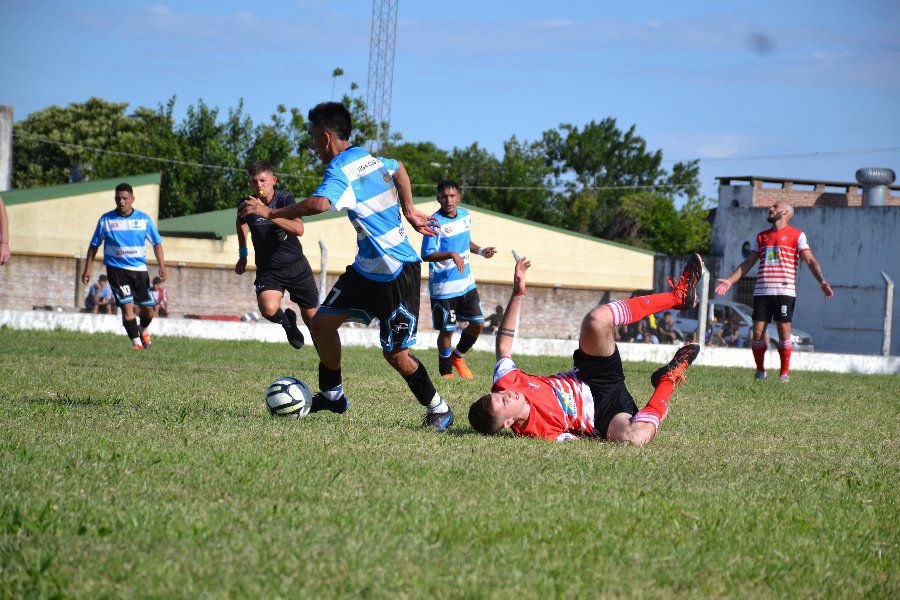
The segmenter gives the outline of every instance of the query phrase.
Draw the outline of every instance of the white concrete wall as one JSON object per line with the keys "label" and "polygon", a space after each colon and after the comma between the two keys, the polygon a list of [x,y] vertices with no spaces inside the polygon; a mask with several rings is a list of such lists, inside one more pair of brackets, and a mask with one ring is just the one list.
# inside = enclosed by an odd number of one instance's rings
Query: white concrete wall
{"label": "white concrete wall", "polygon": [[[805,231],[812,250],[835,292],[835,298],[826,301],[817,282],[804,265],[799,270],[797,284],[797,299],[793,322],[797,327],[811,334],[817,351],[874,354],[881,352],[885,299],[885,284],[879,272],[884,271],[900,286],[900,207],[824,207],[796,208],[791,225]],[[729,275],[744,259],[740,248],[746,240],[752,242],[757,233],[767,228],[767,208],[736,208],[720,203],[715,220],[711,253],[722,255],[720,278]],[[900,355],[900,299],[895,291],[891,355]],[[749,275],[755,276],[755,267]]]}
{"label": "white concrete wall", "polygon": [[[155,319],[151,326],[151,333],[155,336],[165,337],[169,336],[227,340],[252,340],[277,343],[286,343],[282,327],[266,322],[248,323],[191,320],[187,319]],[[59,329],[92,333],[124,333],[118,316],[28,311],[0,310],[0,325],[21,330],[50,330]],[[791,366],[794,371],[822,371],[871,374],[900,374],[900,357],[863,356],[857,355],[795,352],[792,357]],[[577,347],[577,340],[518,338],[513,349],[513,355],[570,356]],[[711,366],[736,367],[749,372],[753,367],[752,355],[747,349],[704,348],[696,364]],[[660,364],[669,362],[677,346],[623,343],[618,346],[624,361],[643,361]],[[379,347],[379,333],[377,328],[343,327],[340,331],[342,342],[348,346]],[[419,332],[415,349],[422,352],[436,348],[436,334],[431,332]],[[474,347],[478,350],[493,351],[495,337],[481,336]],[[778,365],[778,352],[770,351],[766,359],[768,365]],[[308,340],[309,331],[301,327]]]}

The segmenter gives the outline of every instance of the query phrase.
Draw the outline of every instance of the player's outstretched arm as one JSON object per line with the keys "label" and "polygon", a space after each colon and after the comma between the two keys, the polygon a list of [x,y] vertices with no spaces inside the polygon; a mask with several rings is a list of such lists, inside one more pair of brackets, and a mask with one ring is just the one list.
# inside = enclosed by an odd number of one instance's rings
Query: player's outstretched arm
{"label": "player's outstretched arm", "polygon": [[271,208],[255,197],[248,197],[239,208],[239,216],[244,217],[251,215],[256,215],[268,220],[279,219],[295,219],[310,216],[324,212],[331,208],[331,204],[327,198],[317,196],[313,196],[292,205],[276,209]]}
{"label": "player's outstretched arm", "polygon": [[751,251],[747,258],[727,279],[718,279],[718,284],[715,289],[717,295],[724,295],[731,287],[737,281],[753,267],[760,255],[757,251]]}
{"label": "player's outstretched arm", "polygon": [[437,235],[437,233],[432,226],[437,225],[437,219],[434,217],[421,212],[415,209],[409,177],[402,162],[398,161],[398,167],[393,176],[393,180],[398,193],[400,205],[404,216],[413,228],[423,236],[431,237]]}
{"label": "player's outstretched arm", "polygon": [[239,258],[235,265],[234,270],[235,274],[243,274],[246,270],[248,249],[247,246],[247,236],[249,232],[249,226],[242,222],[239,216],[236,220],[236,230],[239,248]]}
{"label": "player's outstretched arm", "polygon": [[496,247],[480,247],[476,244],[474,242],[470,242],[470,253],[475,253],[486,258],[490,259],[495,255],[496,251]]}
{"label": "player's outstretched arm", "polygon": [[434,252],[430,254],[422,256],[422,260],[426,262],[439,262],[445,260],[452,260],[460,273],[463,273],[465,269],[465,263],[461,256],[456,252]]}
{"label": "player's outstretched arm", "polygon": [[495,356],[497,360],[501,358],[510,356],[513,341],[516,331],[516,321],[520,309],[522,297],[526,294],[525,274],[531,264],[527,257],[523,257],[517,261],[515,266],[513,288],[507,307],[496,333]]}
{"label": "player's outstretched arm", "polygon": [[824,275],[820,266],[810,249],[801,250],[801,257],[807,264],[812,274],[818,281],[826,299],[832,298],[834,294],[833,290],[829,283],[825,280]]}

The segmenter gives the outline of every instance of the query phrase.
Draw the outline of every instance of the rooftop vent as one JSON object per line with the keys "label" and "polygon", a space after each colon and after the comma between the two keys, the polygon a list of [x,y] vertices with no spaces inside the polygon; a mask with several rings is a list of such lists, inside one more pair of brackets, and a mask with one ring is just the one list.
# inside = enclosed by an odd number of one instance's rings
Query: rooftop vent
{"label": "rooftop vent", "polygon": [[856,171],[856,179],[863,187],[863,191],[862,206],[885,206],[888,193],[888,186],[892,185],[896,179],[896,174],[892,169],[886,168],[861,168]]}

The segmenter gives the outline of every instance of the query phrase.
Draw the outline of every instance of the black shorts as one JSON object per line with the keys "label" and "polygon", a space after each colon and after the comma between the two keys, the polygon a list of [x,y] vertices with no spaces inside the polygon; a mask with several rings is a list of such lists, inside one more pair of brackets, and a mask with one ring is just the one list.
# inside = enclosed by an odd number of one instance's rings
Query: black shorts
{"label": "black shorts", "polygon": [[322,313],[351,315],[350,316],[368,325],[374,318],[379,318],[380,324],[381,347],[388,351],[398,348],[406,348],[415,344],[416,338],[420,300],[421,268],[420,263],[407,263],[396,278],[387,282],[373,281],[360,274],[351,266],[340,277],[331,290],[319,309]]}
{"label": "black shorts", "polygon": [[771,321],[789,323],[792,321],[796,298],[792,296],[778,295],[770,295],[766,296],[754,296],[753,301],[753,310],[752,317],[753,321],[763,321],[767,323]]}
{"label": "black shorts", "polygon": [[150,279],[147,271],[134,271],[111,266],[106,266],[107,276],[118,306],[135,303],[141,306],[154,306],[156,302],[150,290]]}
{"label": "black shorts", "polygon": [[286,289],[289,293],[291,300],[302,308],[315,308],[318,304],[318,288],[308,262],[304,256],[301,261],[295,263],[279,269],[273,269],[257,270],[256,277],[254,283],[257,296],[266,291],[274,290],[283,294]]}
{"label": "black shorts", "polygon": [[613,355],[606,357],[591,356],[579,350],[574,351],[573,358],[575,373],[578,379],[588,384],[594,398],[594,427],[597,434],[605,439],[610,422],[616,414],[627,413],[633,416],[637,413],[638,409],[633,398],[625,385],[625,379],[619,352],[617,347]]}
{"label": "black shorts", "polygon": [[433,325],[434,329],[446,332],[451,332],[455,330],[457,321],[462,321],[470,323],[483,323],[484,319],[480,304],[477,288],[474,288],[461,296],[445,299],[431,299]]}

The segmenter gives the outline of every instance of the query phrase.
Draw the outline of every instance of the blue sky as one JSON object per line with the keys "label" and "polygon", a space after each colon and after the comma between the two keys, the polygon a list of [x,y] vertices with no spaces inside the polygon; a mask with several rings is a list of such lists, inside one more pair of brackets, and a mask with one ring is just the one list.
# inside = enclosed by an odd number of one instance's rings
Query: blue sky
{"label": "blue sky", "polygon": [[[478,142],[498,154],[510,135],[530,140],[561,123],[578,124],[613,116],[623,128],[634,124],[652,147],[662,148],[666,160],[700,158],[704,194],[715,197],[715,176],[748,174],[849,181],[859,166],[885,166],[900,171],[900,150],[759,160],[747,157],[900,147],[900,1],[808,2],[758,0],[753,2],[494,2],[458,0],[451,3],[402,1],[399,12],[391,126],[410,141],[430,140],[445,148]],[[255,121],[267,118],[279,102],[304,109],[330,97],[334,66],[346,70],[338,89],[345,92],[351,80],[366,88],[371,1],[286,0],[277,2],[117,2],[97,0],[62,2],[0,0],[1,104],[13,104],[17,120],[47,106],[85,100],[90,96],[151,107],[175,94],[181,110],[199,98],[226,109],[242,98]]]}

